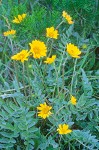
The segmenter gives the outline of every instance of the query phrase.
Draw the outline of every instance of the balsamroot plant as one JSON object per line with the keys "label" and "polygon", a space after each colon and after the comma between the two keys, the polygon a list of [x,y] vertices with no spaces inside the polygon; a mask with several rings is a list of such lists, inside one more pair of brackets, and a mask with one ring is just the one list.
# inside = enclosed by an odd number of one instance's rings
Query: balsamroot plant
{"label": "balsamroot plant", "polygon": [[[6,42],[6,48],[9,47],[10,51],[5,50],[5,54],[3,55],[3,59],[0,63],[1,68],[0,89],[1,87],[0,94],[0,149],[11,150],[17,149],[18,150],[61,150],[99,150],[98,136],[97,132],[99,131],[98,121],[98,108],[99,104],[97,98],[97,90],[99,87],[98,81],[99,77],[99,70],[95,73],[90,71],[86,67],[89,60],[90,51],[93,47],[92,43],[79,35],[75,30],[75,23],[78,20],[74,20],[73,16],[71,17],[68,12],[64,11],[61,13],[60,20],[59,24],[47,27],[43,34],[43,38],[40,37],[38,38],[34,36],[30,37],[28,44],[23,44],[21,40],[17,41],[18,35],[18,29],[20,29],[20,32],[25,30],[25,26],[29,19],[32,20],[31,14],[25,12],[17,14],[10,20],[12,21],[6,20],[6,25],[8,30],[3,31],[2,35]],[[6,57],[6,63],[4,66],[3,61]],[[23,33],[23,37],[27,38],[27,35]],[[26,28],[29,28],[28,23]]]}

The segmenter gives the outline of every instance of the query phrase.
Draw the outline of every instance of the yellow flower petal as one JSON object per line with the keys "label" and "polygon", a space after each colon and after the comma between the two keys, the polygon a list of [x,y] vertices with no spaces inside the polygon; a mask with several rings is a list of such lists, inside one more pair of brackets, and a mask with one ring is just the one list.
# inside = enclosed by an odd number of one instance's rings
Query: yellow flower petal
{"label": "yellow flower petal", "polygon": [[68,125],[66,124],[60,124],[57,130],[59,133],[60,134],[68,134],[72,132],[72,130],[70,130]]}
{"label": "yellow flower petal", "polygon": [[79,55],[81,54],[81,52],[78,47],[73,44],[69,43],[68,45],[67,43],[67,51],[71,57],[77,58],[81,58],[80,57]]}
{"label": "yellow flower petal", "polygon": [[26,16],[26,14],[21,14],[23,15],[19,15],[16,17],[13,18],[15,19],[11,22],[18,24],[22,22]]}
{"label": "yellow flower petal", "polygon": [[16,34],[16,30],[9,30],[3,33],[5,37],[6,36],[7,36]]}
{"label": "yellow flower petal", "polygon": [[11,57],[11,59],[18,61],[22,61],[20,62],[25,63],[23,62],[28,60],[28,57],[30,53],[29,54],[28,50],[22,50],[22,51]]}
{"label": "yellow flower petal", "polygon": [[45,44],[43,44],[45,43],[38,40],[34,40],[34,41],[31,42],[33,43],[29,43],[30,47],[31,47],[30,52],[32,53],[33,57],[37,59],[42,57],[46,56],[47,50],[47,48]]}
{"label": "yellow flower petal", "polygon": [[52,57],[51,58],[47,57],[46,61],[43,62],[49,64],[50,64],[54,62],[56,58],[56,55],[52,55]]}
{"label": "yellow flower petal", "polygon": [[70,101],[72,105],[76,105],[77,103],[77,101],[75,97],[73,96],[71,96],[71,100]]}
{"label": "yellow flower petal", "polygon": [[40,104],[39,108],[38,106],[37,109],[38,111],[39,109],[38,116],[44,119],[48,117],[52,114],[52,113],[49,111],[53,108],[49,106],[45,103],[44,104]]}
{"label": "yellow flower petal", "polygon": [[58,30],[54,29],[54,27],[49,27],[51,28],[46,28],[46,37],[57,39],[57,38],[59,34],[58,35]]}
{"label": "yellow flower petal", "polygon": [[70,15],[69,16],[67,12],[63,11],[62,16],[67,20],[68,24],[73,24],[75,22],[72,21],[72,17]]}

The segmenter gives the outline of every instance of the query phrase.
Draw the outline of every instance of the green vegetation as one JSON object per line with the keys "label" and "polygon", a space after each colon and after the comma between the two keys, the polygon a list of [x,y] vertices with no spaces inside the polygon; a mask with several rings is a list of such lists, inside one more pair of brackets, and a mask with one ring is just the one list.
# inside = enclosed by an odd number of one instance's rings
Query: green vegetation
{"label": "green vegetation", "polygon": [[[60,0],[5,0],[0,2],[0,67],[0,149],[3,150],[65,150],[98,150],[99,148],[98,136],[99,128],[99,118],[98,114],[99,104],[99,35],[99,4],[98,0],[62,0],[60,3]],[[30,43],[36,39],[44,42],[47,48],[47,56],[57,55],[55,61],[51,64],[44,64],[46,57],[43,57],[39,59],[35,59],[31,54],[28,59],[28,61],[23,62],[12,60],[11,57],[24,49],[26,50],[30,50]],[[37,107],[45,102],[47,105],[52,107],[50,116],[45,119],[39,117]],[[81,52],[80,58],[73,58],[67,53],[66,46],[69,42],[77,46]],[[59,34],[58,39],[46,38],[46,28],[52,27],[57,28]],[[60,124],[68,124],[72,132],[68,134],[61,135],[57,130]],[[65,21],[59,26],[58,26],[63,19],[62,14],[64,10],[72,17],[74,24],[69,24]],[[12,20],[20,14],[27,14],[22,22],[18,24],[13,23]],[[4,32],[12,29],[16,30],[16,34],[13,36],[4,36]],[[76,97],[77,101],[76,105],[70,102],[71,96],[72,95]]]}

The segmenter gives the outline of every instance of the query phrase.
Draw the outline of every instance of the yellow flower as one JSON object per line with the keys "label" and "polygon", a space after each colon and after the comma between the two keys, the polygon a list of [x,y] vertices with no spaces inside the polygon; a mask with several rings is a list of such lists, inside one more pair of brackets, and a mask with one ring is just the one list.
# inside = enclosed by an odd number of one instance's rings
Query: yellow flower
{"label": "yellow flower", "polygon": [[11,22],[18,24],[22,22],[26,16],[26,14],[21,14],[23,15],[19,15],[16,17],[13,18],[15,19]]}
{"label": "yellow flower", "polygon": [[46,61],[43,62],[49,64],[50,64],[54,62],[56,58],[56,55],[52,55],[52,57],[50,58],[47,57]]}
{"label": "yellow flower", "polygon": [[22,50],[22,51],[11,57],[11,59],[18,61],[22,61],[20,62],[25,63],[23,62],[28,60],[28,57],[30,53],[29,54],[28,50]]}
{"label": "yellow flower", "polygon": [[58,129],[56,130],[60,133],[58,134],[68,134],[72,132],[72,130],[70,130],[68,125],[66,124],[60,124]]}
{"label": "yellow flower", "polygon": [[73,96],[71,96],[71,100],[70,101],[72,105],[76,105],[77,101],[75,97]]}
{"label": "yellow flower", "polygon": [[31,47],[30,51],[33,55],[33,57],[37,59],[38,58],[45,56],[46,56],[47,50],[47,48],[45,44],[43,44],[45,43],[38,40],[34,40],[34,41],[31,42],[33,43],[29,43],[30,47]]}
{"label": "yellow flower", "polygon": [[51,28],[46,28],[46,35],[47,37],[57,39],[57,37],[59,34],[58,35],[58,30],[55,30],[54,27],[49,27]]}
{"label": "yellow flower", "polygon": [[44,104],[40,104],[39,108],[38,106],[37,109],[38,111],[39,109],[38,116],[39,116],[44,119],[48,117],[52,114],[52,113],[49,111],[53,108],[49,106],[46,104],[46,101]]}
{"label": "yellow flower", "polygon": [[73,24],[75,22],[72,21],[72,17],[70,15],[69,16],[67,12],[63,11],[62,14],[63,17],[67,20],[68,24]]}
{"label": "yellow flower", "polygon": [[78,56],[82,53],[81,52],[78,47],[73,44],[69,43],[68,45],[67,43],[67,51],[70,55],[72,57],[76,58],[80,58],[80,56]]}
{"label": "yellow flower", "polygon": [[6,36],[7,36],[16,34],[16,30],[9,30],[3,33],[5,37]]}

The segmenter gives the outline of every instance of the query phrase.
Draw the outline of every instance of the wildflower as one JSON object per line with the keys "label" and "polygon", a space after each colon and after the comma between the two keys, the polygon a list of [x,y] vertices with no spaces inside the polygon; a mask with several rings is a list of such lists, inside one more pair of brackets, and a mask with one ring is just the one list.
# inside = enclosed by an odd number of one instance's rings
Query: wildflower
{"label": "wildflower", "polygon": [[37,59],[38,58],[45,56],[46,56],[47,50],[47,48],[45,44],[43,44],[45,43],[38,40],[34,40],[34,41],[31,42],[33,43],[29,43],[30,47],[31,47],[30,51],[33,55],[33,57]]}
{"label": "wildflower", "polygon": [[18,61],[22,61],[20,62],[25,63],[23,62],[28,60],[28,57],[30,53],[29,54],[28,50],[22,50],[22,51],[11,57],[11,59]]}
{"label": "wildflower", "polygon": [[39,116],[44,119],[48,117],[52,114],[52,113],[49,111],[53,108],[49,106],[46,104],[46,101],[44,104],[40,104],[39,108],[38,106],[37,109],[38,111],[39,109],[38,116]]}
{"label": "wildflower", "polygon": [[78,47],[73,44],[69,43],[68,45],[67,43],[67,51],[70,55],[72,57],[76,58],[80,58],[80,56],[78,56],[82,53],[81,52]]}
{"label": "wildflower", "polygon": [[72,105],[76,105],[77,101],[75,97],[73,96],[71,96],[71,100],[70,101]]}
{"label": "wildflower", "polygon": [[59,34],[58,35],[58,30],[55,30],[54,27],[49,27],[51,28],[46,28],[46,35],[47,37],[57,39],[57,37]]}
{"label": "wildflower", "polygon": [[43,62],[49,64],[50,64],[54,62],[56,58],[56,55],[52,55],[52,57],[51,58],[47,57],[46,61]]}
{"label": "wildflower", "polygon": [[68,24],[73,24],[75,22],[72,21],[72,17],[70,15],[69,16],[67,12],[63,11],[62,16],[67,20]]}
{"label": "wildflower", "polygon": [[9,30],[3,33],[5,37],[6,36],[7,36],[16,34],[16,30]]}
{"label": "wildflower", "polygon": [[16,17],[13,18],[15,19],[11,22],[18,24],[22,22],[26,16],[26,14],[21,14],[23,15],[19,15]]}
{"label": "wildflower", "polygon": [[70,130],[68,125],[66,124],[60,124],[57,130],[59,133],[60,134],[68,134],[72,132],[72,130]]}

